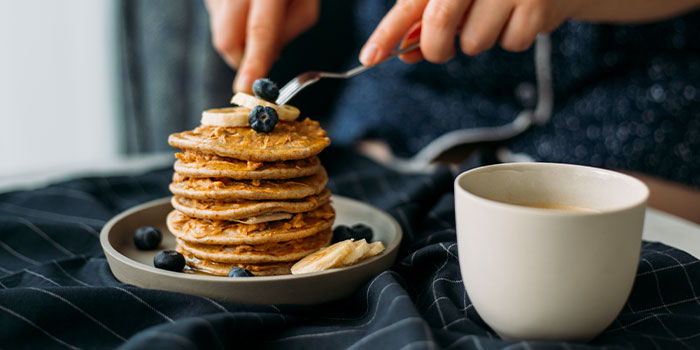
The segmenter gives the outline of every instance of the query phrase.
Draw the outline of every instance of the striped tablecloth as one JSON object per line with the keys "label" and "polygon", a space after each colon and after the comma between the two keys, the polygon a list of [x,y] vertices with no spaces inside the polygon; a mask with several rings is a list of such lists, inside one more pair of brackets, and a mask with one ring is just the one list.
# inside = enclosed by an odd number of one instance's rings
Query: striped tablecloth
{"label": "striped tablecloth", "polygon": [[122,284],[113,277],[100,247],[98,234],[104,223],[117,213],[145,201],[167,196],[172,170],[164,169],[133,176],[87,177],[58,183],[39,189],[0,194],[0,349],[227,349],[231,348],[404,349],[460,348],[473,349],[630,349],[634,348],[667,349],[700,349],[700,265],[697,259],[682,251],[657,243],[643,243],[637,278],[629,301],[611,326],[589,344],[502,340],[478,317],[462,284],[457,258],[452,187],[454,176],[446,167],[428,175],[405,175],[394,172],[345,150],[332,148],[323,152],[322,159],[330,174],[329,188],[335,193],[365,201],[386,210],[402,224],[405,236],[396,265],[372,279],[346,299],[315,306],[266,305],[248,306],[178,293],[144,289]]}

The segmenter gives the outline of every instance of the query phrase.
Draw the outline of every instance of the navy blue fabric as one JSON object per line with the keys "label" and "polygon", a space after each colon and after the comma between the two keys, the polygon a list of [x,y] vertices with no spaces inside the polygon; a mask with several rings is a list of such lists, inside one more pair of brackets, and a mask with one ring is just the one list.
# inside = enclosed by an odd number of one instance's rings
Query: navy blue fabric
{"label": "navy blue fabric", "polygon": [[[519,137],[507,141],[504,146],[514,152],[526,154],[538,161],[573,163],[642,172],[700,188],[700,39],[700,10],[680,17],[656,23],[633,25],[604,25],[567,21],[551,34],[551,58],[554,100],[552,119],[544,125],[533,127]],[[507,52],[497,46],[473,58],[461,53],[445,64],[434,64],[424,61],[411,66],[394,59],[347,81],[334,106],[327,130],[336,144],[351,144],[361,138],[386,140],[396,154],[406,157],[414,155],[438,136],[457,129],[499,126],[512,122],[521,110],[533,108],[537,98],[533,48],[521,53]],[[357,46],[361,45],[370,35],[383,16],[395,2],[390,0],[358,0],[355,11]]]}
{"label": "navy blue fabric", "polygon": [[462,283],[457,257],[452,188],[453,174],[445,168],[429,175],[405,175],[393,172],[343,149],[329,148],[321,154],[330,175],[329,187],[334,193],[359,199],[385,209],[399,221],[405,233],[398,260],[393,268],[378,275],[345,299],[314,306],[267,305],[250,306],[171,292],[138,288],[120,283],[112,275],[99,245],[98,233],[107,220],[119,212],[142,202],[167,196],[172,170],[163,169],[136,176],[91,177],[58,183],[36,190],[0,194],[0,349],[226,349],[230,348],[409,349],[457,348],[470,349],[700,349],[700,262],[684,252],[658,243],[644,243],[637,276],[631,297],[620,315],[605,332],[589,344],[503,341],[481,320],[471,304]]}

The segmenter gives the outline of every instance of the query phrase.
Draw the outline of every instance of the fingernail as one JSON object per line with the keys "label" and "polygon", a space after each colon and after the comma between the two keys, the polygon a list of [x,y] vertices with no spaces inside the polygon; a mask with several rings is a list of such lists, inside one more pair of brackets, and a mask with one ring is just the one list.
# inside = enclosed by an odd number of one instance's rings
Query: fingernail
{"label": "fingernail", "polygon": [[415,24],[414,27],[406,37],[404,40],[406,42],[415,39],[419,37],[421,33],[421,26],[419,22],[416,26]]}
{"label": "fingernail", "polygon": [[359,60],[363,65],[368,66],[376,63],[376,58],[378,54],[379,50],[376,44],[370,43],[363,48],[360,55]]}
{"label": "fingernail", "polygon": [[235,91],[240,92],[248,92],[252,91],[252,88],[253,80],[252,76],[248,74],[242,73],[237,76],[235,80],[234,87]]}

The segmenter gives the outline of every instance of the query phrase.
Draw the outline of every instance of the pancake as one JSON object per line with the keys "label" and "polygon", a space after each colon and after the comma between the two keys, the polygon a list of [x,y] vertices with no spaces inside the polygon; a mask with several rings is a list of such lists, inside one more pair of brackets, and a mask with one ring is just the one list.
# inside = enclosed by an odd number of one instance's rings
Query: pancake
{"label": "pancake", "polygon": [[335,213],[333,208],[330,204],[326,204],[313,211],[297,214],[291,219],[255,224],[246,224],[222,220],[208,220],[192,218],[187,216],[176,210],[171,211],[167,217],[167,225],[170,232],[180,240],[197,244],[216,244],[220,245],[261,244],[298,239],[310,236],[331,228],[335,218]]}
{"label": "pancake", "polygon": [[226,177],[236,179],[285,179],[302,177],[311,175],[317,173],[321,167],[320,160],[315,156],[298,160],[270,162],[263,162],[247,161],[226,157],[222,157],[190,150],[185,150],[185,152],[176,154],[177,160],[174,165],[175,171],[182,175],[192,177]]}
{"label": "pancake", "polygon": [[277,180],[236,180],[228,178],[193,178],[174,173],[173,181],[170,185],[170,191],[175,195],[193,199],[208,200],[220,200],[229,201],[238,199],[259,200],[288,199],[298,199],[318,194],[323,190],[328,180],[325,169],[321,168],[319,172],[310,176],[295,179]]}
{"label": "pancake", "polygon": [[198,259],[194,255],[190,254],[178,246],[175,250],[181,253],[184,257],[188,266],[195,271],[210,274],[222,276],[227,276],[231,269],[235,267],[241,267],[247,269],[255,276],[269,276],[290,274],[291,266],[296,262],[284,262],[261,264],[242,264],[222,263]]}
{"label": "pancake", "polygon": [[232,245],[209,245],[192,243],[177,239],[177,243],[179,248],[188,253],[201,260],[225,263],[253,263],[290,262],[298,260],[315,251],[324,246],[329,245],[332,235],[331,228],[313,235],[293,240],[250,245],[246,244]]}
{"label": "pancake", "polygon": [[306,197],[300,199],[260,201],[242,200],[230,202],[214,201],[208,201],[175,196],[171,200],[173,207],[188,216],[196,218],[220,220],[242,220],[248,218],[255,217],[267,214],[280,213],[299,213],[313,210],[330,201],[330,190],[324,188],[319,194]]}
{"label": "pancake", "polygon": [[280,121],[271,133],[259,133],[248,127],[232,127],[200,126],[192,130],[171,134],[168,139],[169,144],[174,147],[182,149],[189,149],[211,154],[238,159],[264,162],[281,161],[306,158],[316,155],[329,145],[330,141],[318,122],[308,119],[302,121],[286,122]]}

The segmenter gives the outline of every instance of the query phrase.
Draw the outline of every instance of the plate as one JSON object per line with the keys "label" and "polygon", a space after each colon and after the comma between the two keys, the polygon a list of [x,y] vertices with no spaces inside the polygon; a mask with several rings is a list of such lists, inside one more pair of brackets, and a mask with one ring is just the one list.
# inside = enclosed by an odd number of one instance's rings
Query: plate
{"label": "plate", "polygon": [[[371,227],[374,232],[374,240],[382,241],[386,248],[381,254],[352,266],[302,275],[267,276],[247,278],[234,278],[206,275],[173,272],[156,268],[152,265],[154,254],[165,249],[174,249],[176,244],[175,239],[169,232],[166,225],[166,216],[173,208],[170,203],[170,197],[160,199],[145,203],[124,211],[113,218],[105,225],[100,234],[100,241],[112,273],[119,281],[140,287],[172,291],[248,304],[312,304],[321,303],[345,297],[351,294],[367,281],[392,266],[396,258],[402,237],[402,231],[395,219],[383,211],[362,202],[345,197],[332,195],[332,204],[336,211],[335,225],[363,223]],[[163,232],[163,240],[160,247],[151,251],[137,250],[133,242],[133,232],[140,226],[154,226]]]}

